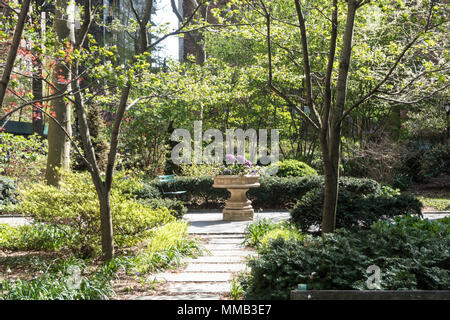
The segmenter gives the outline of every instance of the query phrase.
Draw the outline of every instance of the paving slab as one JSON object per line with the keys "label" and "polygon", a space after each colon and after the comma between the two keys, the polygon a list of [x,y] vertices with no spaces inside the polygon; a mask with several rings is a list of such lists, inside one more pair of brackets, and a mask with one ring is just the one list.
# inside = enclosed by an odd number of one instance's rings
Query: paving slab
{"label": "paving slab", "polygon": [[208,294],[187,294],[183,295],[164,295],[156,296],[158,295],[152,296],[143,296],[135,298],[135,300],[218,300],[222,297],[220,295]]}
{"label": "paving slab", "polygon": [[213,239],[244,239],[244,233],[237,233],[219,234],[210,233],[208,234],[199,234],[201,233],[194,235],[200,238]]}
{"label": "paving slab", "polygon": [[182,283],[171,283],[167,288],[170,292],[179,294],[180,293],[219,293],[228,294],[231,289],[231,283],[227,282],[213,283],[186,283],[180,282]]}
{"label": "paving slab", "polygon": [[233,277],[232,273],[222,272],[212,272],[208,273],[202,272],[182,272],[178,273],[162,273],[154,275],[154,280],[158,281],[177,282],[221,282],[232,281]]}
{"label": "paving slab", "polygon": [[269,211],[265,212],[259,212],[254,214],[254,219],[251,221],[223,221],[222,213],[206,213],[202,212],[198,213],[189,213],[184,215],[183,219],[190,223],[188,230],[189,233],[194,234],[207,234],[212,233],[219,234],[244,233],[247,226],[252,223],[261,219],[266,218],[270,219],[276,222],[289,219],[290,215],[287,211]]}
{"label": "paving slab", "polygon": [[425,219],[434,220],[441,219],[445,217],[450,216],[450,212],[442,211],[426,211],[428,212],[423,212],[423,218]]}
{"label": "paving slab", "polygon": [[196,264],[189,264],[184,271],[185,272],[237,272],[242,271],[246,269],[246,264],[240,263],[225,264],[209,263],[198,263]]}
{"label": "paving slab", "polygon": [[240,256],[242,257],[254,255],[257,253],[254,251],[239,249],[236,250],[209,250],[211,256]]}
{"label": "paving slab", "polygon": [[206,249],[209,250],[238,250],[245,249],[245,246],[244,246],[240,244],[227,243],[223,244],[211,243],[201,245]]}
{"label": "paving slab", "polygon": [[245,238],[216,238],[212,239],[208,239],[208,244],[233,244],[240,245],[243,243],[244,239]]}
{"label": "paving slab", "polygon": [[186,259],[186,262],[194,264],[199,263],[236,263],[240,262],[245,261],[246,257],[244,256],[203,256],[193,259]]}
{"label": "paving slab", "polygon": [[12,226],[26,225],[31,223],[32,221],[30,218],[14,216],[0,216],[0,224],[8,224]]}

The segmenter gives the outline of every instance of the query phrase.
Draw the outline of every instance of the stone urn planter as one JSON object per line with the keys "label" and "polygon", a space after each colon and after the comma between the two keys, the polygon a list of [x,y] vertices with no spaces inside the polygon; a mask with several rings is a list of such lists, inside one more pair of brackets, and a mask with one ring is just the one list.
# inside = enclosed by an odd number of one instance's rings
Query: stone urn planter
{"label": "stone urn planter", "polygon": [[255,188],[260,186],[259,181],[259,175],[219,175],[214,177],[214,181],[213,188],[226,188],[231,194],[230,199],[226,200],[226,204],[223,210],[223,221],[244,221],[253,220],[254,211],[250,200],[247,198],[246,193],[250,188]]}

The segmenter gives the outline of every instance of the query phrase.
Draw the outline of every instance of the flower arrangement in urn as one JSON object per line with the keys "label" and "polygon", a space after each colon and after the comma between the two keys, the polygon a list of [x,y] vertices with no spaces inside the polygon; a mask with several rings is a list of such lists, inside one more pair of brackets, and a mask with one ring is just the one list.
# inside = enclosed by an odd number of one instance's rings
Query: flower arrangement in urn
{"label": "flower arrangement in urn", "polygon": [[226,202],[226,204],[222,212],[223,214],[223,220],[230,221],[240,221],[253,220],[254,211],[250,201],[246,196],[246,192],[251,188],[256,188],[260,186],[258,182],[260,168],[257,166],[253,166],[252,162],[239,155],[235,157],[231,154],[226,154],[226,165],[222,165],[218,173],[214,178],[213,188],[225,188],[230,192],[231,196]]}
{"label": "flower arrangement in urn", "polygon": [[250,160],[245,159],[245,157],[241,155],[235,156],[231,154],[226,154],[226,165],[222,165],[219,170],[218,174],[221,175],[259,175],[260,171],[260,166],[254,166]]}

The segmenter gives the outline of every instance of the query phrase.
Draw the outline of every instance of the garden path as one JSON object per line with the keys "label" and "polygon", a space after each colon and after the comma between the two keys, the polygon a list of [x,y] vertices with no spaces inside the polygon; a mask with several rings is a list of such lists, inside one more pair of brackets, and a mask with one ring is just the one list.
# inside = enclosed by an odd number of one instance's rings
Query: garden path
{"label": "garden path", "polygon": [[[232,287],[233,277],[246,270],[246,263],[251,256],[256,255],[256,251],[243,245],[245,227],[254,221],[223,221],[221,212],[195,212],[184,215],[184,219],[189,222],[189,233],[199,238],[209,253],[197,258],[187,260],[187,266],[184,270],[156,274],[153,279],[160,283],[153,295],[136,297],[140,300],[174,300],[178,299],[205,300],[229,299]],[[289,218],[289,212],[262,212],[255,214],[254,220],[270,217],[274,222]]]}

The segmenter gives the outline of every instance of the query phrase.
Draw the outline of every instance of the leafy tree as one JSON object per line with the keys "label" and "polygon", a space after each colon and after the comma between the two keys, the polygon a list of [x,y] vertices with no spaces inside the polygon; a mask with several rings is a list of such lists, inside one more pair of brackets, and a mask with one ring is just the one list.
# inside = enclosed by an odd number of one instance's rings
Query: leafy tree
{"label": "leafy tree", "polygon": [[435,1],[380,1],[374,2],[362,0],[334,1],[260,1],[245,1],[245,6],[238,7],[238,1],[229,5],[228,17],[249,24],[245,37],[264,42],[267,48],[266,60],[267,88],[283,100],[292,111],[306,120],[319,139],[325,179],[325,190],[322,225],[323,233],[334,231],[335,226],[342,130],[345,120],[364,106],[371,103],[374,107],[382,101],[406,105],[412,105],[448,91],[448,52],[445,48],[448,39],[445,35],[445,27],[448,23],[443,4]]}
{"label": "leafy tree", "polygon": [[[34,100],[27,100],[23,97],[23,103],[6,113],[0,120],[4,119],[12,114],[30,105],[44,112],[64,134],[85,163],[90,174],[97,193],[100,208],[101,226],[102,252],[104,260],[112,260],[114,253],[113,232],[110,199],[121,129],[127,111],[134,107],[139,101],[148,101],[152,100],[152,95],[144,96],[140,95],[141,73],[151,68],[151,56],[149,51],[169,36],[185,32],[198,8],[175,30],[170,31],[153,41],[149,41],[149,36],[153,28],[150,21],[154,0],[145,0],[141,12],[134,10],[136,39],[135,53],[131,60],[125,60],[125,64],[120,64],[116,46],[98,46],[95,40],[89,33],[90,27],[98,18],[90,0],[83,0],[80,29],[75,32],[74,28],[68,28],[67,21],[60,19],[59,24],[55,23],[57,37],[47,38],[46,46],[52,46],[52,53],[56,60],[48,65],[53,68],[57,63],[61,63],[61,68],[56,68],[56,80],[61,83],[53,84],[49,81],[45,83],[54,91],[49,95],[39,100],[44,101],[60,99],[62,107],[69,100],[73,105],[76,113],[78,124],[78,130],[82,141],[83,153],[71,138],[70,130],[65,129],[69,123],[58,117],[58,112],[54,113],[38,106]],[[94,144],[90,134],[87,116],[87,108],[93,103],[100,103],[109,113],[111,124],[111,131],[108,154],[104,173],[101,169],[95,154]],[[68,3],[59,0],[56,4],[56,19],[67,9]],[[139,96],[130,102],[129,99],[134,96]],[[71,90],[67,90],[69,83]]]}
{"label": "leafy tree", "polygon": [[22,34],[25,27],[27,17],[30,6],[31,0],[24,0],[21,6],[16,25],[13,38],[11,43],[11,47],[9,48],[8,53],[0,82],[0,105],[2,105],[6,94],[8,85],[14,65],[19,47],[21,39]]}

